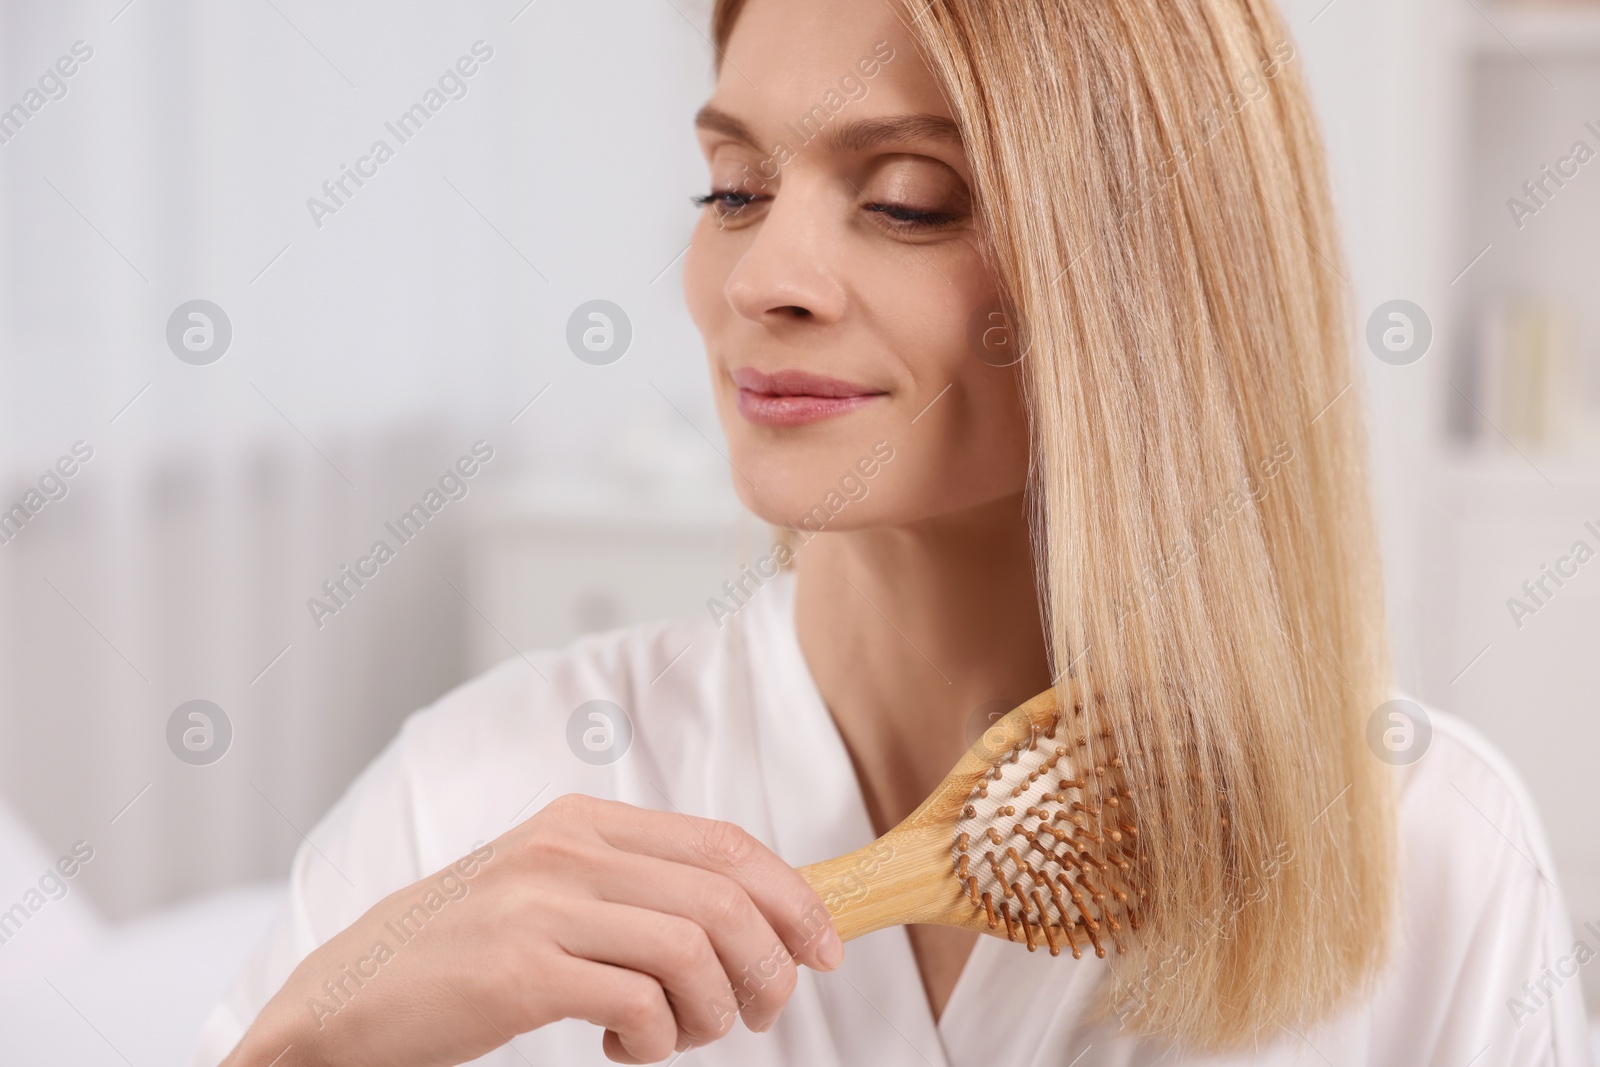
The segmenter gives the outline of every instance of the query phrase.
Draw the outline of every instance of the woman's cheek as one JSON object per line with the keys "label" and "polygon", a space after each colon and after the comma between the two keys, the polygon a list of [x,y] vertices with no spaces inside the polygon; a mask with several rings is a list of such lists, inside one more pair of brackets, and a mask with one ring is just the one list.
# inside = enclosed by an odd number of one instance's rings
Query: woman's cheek
{"label": "woman's cheek", "polygon": [[708,213],[704,213],[696,226],[684,263],[683,286],[686,305],[692,320],[702,335],[708,351],[712,348],[712,339],[706,332],[712,327],[711,312],[723,284],[715,275],[715,261],[709,245],[715,234]]}

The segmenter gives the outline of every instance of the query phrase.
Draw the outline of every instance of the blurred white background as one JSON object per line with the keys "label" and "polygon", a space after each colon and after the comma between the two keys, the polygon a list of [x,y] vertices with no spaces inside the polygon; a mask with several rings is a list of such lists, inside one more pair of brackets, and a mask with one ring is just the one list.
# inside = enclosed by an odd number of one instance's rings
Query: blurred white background
{"label": "blurred white background", "polygon": [[[680,264],[705,178],[689,122],[712,86],[706,0],[505,0],[451,3],[147,0],[44,4],[0,1],[0,118],[0,510],[20,502],[78,441],[93,457],[45,491],[64,494],[0,533],[0,908],[20,899],[52,860],[84,840],[95,858],[0,951],[0,997],[35,1023],[0,1038],[5,1062],[170,1062],[261,927],[294,846],[406,715],[494,660],[624,622],[698,611],[764,533],[733,499],[695,332],[682,305]],[[1600,547],[1600,161],[1546,181],[1579,140],[1600,152],[1600,7],[1459,0],[1284,0],[1326,132],[1359,321],[1397,297],[1424,308],[1434,339],[1421,361],[1391,366],[1361,347],[1401,685],[1482,728],[1516,764],[1540,804],[1575,921],[1600,920],[1600,834],[1595,833],[1600,562],[1582,568],[1518,621],[1507,604],[1581,539]],[[468,489],[320,626],[306,606],[479,440],[494,450]],[[593,298],[624,308],[634,335],[625,357],[608,367],[580,362],[565,342],[569,315]],[[174,758],[166,728],[177,706],[198,698],[223,708],[233,732],[225,758],[199,767]],[[226,354],[206,366],[180,361],[167,342],[168,317],[197,298],[216,303],[232,326]],[[442,106],[402,145],[388,128],[478,45],[475,73],[446,84]],[[382,137],[396,150],[329,215],[307,209]]]}

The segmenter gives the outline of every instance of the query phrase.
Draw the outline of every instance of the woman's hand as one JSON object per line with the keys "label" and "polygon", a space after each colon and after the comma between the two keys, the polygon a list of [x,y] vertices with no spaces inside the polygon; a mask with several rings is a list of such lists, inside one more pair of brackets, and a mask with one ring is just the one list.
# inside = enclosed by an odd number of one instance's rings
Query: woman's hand
{"label": "woman's hand", "polygon": [[623,1063],[653,1062],[727,1034],[736,1015],[757,1032],[771,1026],[796,984],[796,962],[831,971],[843,958],[843,946],[819,897],[792,867],[735,825],[569,794],[451,866],[388,897],[300,963],[225,1063],[226,1067],[317,1064],[445,1065],[476,1058],[523,1033],[567,1017],[603,1025],[606,1056]]}

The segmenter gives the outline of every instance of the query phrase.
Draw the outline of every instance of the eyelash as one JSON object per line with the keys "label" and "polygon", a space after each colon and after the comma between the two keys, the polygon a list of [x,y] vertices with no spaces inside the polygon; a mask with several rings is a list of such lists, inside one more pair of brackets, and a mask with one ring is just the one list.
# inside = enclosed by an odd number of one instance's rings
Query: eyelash
{"label": "eyelash", "polygon": [[743,209],[756,199],[755,194],[748,194],[729,191],[692,196],[691,200],[699,208],[715,205],[720,213],[728,215]]}
{"label": "eyelash", "polygon": [[[949,213],[925,211],[893,204],[871,203],[864,206],[864,210],[883,216],[895,226],[907,229],[934,229],[948,225],[959,220],[960,216]],[[726,191],[693,196],[691,200],[698,207],[714,206],[722,218],[732,217],[760,198],[755,194]]]}

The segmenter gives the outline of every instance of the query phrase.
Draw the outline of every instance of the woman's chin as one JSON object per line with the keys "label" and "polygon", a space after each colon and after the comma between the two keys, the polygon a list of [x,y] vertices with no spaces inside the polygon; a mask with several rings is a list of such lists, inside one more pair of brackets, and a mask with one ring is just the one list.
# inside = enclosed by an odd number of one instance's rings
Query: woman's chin
{"label": "woman's chin", "polygon": [[[860,478],[847,479],[848,484],[842,488],[839,474],[827,475],[774,462],[770,467],[740,465],[741,471],[732,475],[740,500],[749,511],[762,520],[776,527],[807,529],[817,532],[860,527],[863,496]],[[848,471],[848,464],[839,468]]]}
{"label": "woman's chin", "polygon": [[747,510],[766,523],[780,527],[798,526],[801,520],[827,490],[819,487],[817,492],[808,496],[801,480],[793,477],[794,472],[771,471],[769,478],[764,479],[754,471],[745,468],[744,474],[755,480],[753,484],[736,471],[732,476],[739,498]]}

